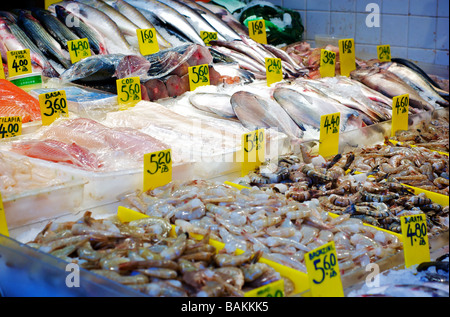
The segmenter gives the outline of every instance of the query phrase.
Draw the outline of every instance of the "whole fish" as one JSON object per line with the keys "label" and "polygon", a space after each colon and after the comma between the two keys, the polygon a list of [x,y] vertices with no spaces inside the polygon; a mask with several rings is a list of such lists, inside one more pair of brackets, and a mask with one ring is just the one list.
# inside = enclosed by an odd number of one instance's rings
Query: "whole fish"
{"label": "whole fish", "polygon": [[212,45],[212,49],[219,52],[224,55],[229,57],[240,65],[244,69],[248,70],[254,73],[255,75],[261,73],[265,75],[261,79],[267,78],[265,76],[266,69],[265,66],[260,63],[254,59],[247,55],[226,47],[224,46],[220,46]]}
{"label": "whole fish", "polygon": [[219,5],[209,2],[208,3],[199,1],[201,2],[196,2],[201,6],[206,8],[218,17],[238,34],[248,36],[249,32],[247,27],[238,20],[227,10],[223,7]]}
{"label": "whole fish", "polygon": [[6,11],[0,11],[0,17],[5,18],[9,20],[14,23],[17,23],[17,16],[14,14],[10,12]]}
{"label": "whole fish", "polygon": [[293,138],[300,138],[303,136],[303,132],[280,105],[272,99],[264,98],[251,92],[244,91],[240,91],[233,94],[231,98],[231,104],[236,115],[243,125],[250,130],[255,130],[261,128],[273,128],[278,130]]}
{"label": "whole fish", "polygon": [[[197,109],[215,114],[221,117],[228,118],[236,118],[236,115],[231,104],[231,96],[227,94],[215,93],[195,93],[189,96],[189,100],[192,105]],[[211,100],[215,100],[212,104]]]}

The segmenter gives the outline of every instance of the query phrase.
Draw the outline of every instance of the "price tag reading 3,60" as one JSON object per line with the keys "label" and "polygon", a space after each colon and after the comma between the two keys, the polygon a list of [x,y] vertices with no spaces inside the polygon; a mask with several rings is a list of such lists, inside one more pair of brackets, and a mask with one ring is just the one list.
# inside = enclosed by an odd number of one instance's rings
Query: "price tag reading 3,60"
{"label": "price tag reading 3,60", "polygon": [[355,47],[354,40],[355,39],[341,39],[343,40],[339,40],[339,48],[340,68],[340,72],[342,76],[344,76],[349,77],[350,73],[354,70],[356,69]]}
{"label": "price tag reading 3,60", "polygon": [[200,31],[200,35],[202,39],[207,46],[210,46],[209,42],[212,41],[218,40],[218,32],[212,32],[204,31]]}
{"label": "price tag reading 3,60", "polygon": [[390,62],[391,60],[391,52],[390,45],[381,45],[377,46],[377,55],[380,62]]}
{"label": "price tag reading 3,60", "polygon": [[320,71],[321,77],[335,77],[336,61],[336,53],[328,50],[322,49],[321,52]]}
{"label": "price tag reading 3,60", "polygon": [[341,279],[334,241],[332,241],[310,252],[305,255],[305,262],[310,283],[310,289],[313,297],[343,297],[344,293]]}
{"label": "price tag reading 3,60", "polygon": [[1,192],[0,193],[0,234],[7,236],[9,236],[8,225],[7,227],[6,217],[5,213],[2,199]]}
{"label": "price tag reading 3,60", "polygon": [[20,135],[21,135],[22,131],[22,118],[19,116],[15,116],[11,117],[0,117],[0,139],[3,139],[13,137]]}
{"label": "price tag reading 3,60", "polygon": [[41,108],[42,125],[49,125],[57,119],[61,117],[69,117],[68,107],[66,95],[65,90],[60,90],[62,91],[58,91],[40,94],[39,96],[40,110]]}
{"label": "price tag reading 3,60", "polygon": [[392,107],[392,119],[391,132],[391,136],[395,136],[395,132],[402,130],[408,130],[409,124],[409,94],[405,94],[403,95],[394,97]]}
{"label": "price tag reading 3,60", "polygon": [[427,229],[427,222],[425,214],[416,214],[418,215],[404,216],[400,218],[403,241],[403,245],[405,264],[407,268],[421,263],[430,261],[430,253]]}
{"label": "price tag reading 3,60", "polygon": [[13,77],[26,74],[32,73],[32,67],[30,53],[29,48],[24,50],[10,51],[7,52],[7,63],[8,67],[9,77]]}
{"label": "price tag reading 3,60", "polygon": [[83,38],[81,39],[69,41],[67,43],[69,51],[72,64],[73,64],[83,59],[91,56],[91,51],[89,42],[87,38]]}
{"label": "price tag reading 3,60", "polygon": [[210,81],[209,66],[208,64],[204,64],[202,65],[201,65],[189,67],[189,75],[190,91],[194,91],[197,88],[202,86],[206,86],[210,85]]}
{"label": "price tag reading 3,60", "polygon": [[118,98],[118,102],[121,107],[121,110],[124,110],[134,106],[142,100],[141,87],[140,77],[128,77],[130,78],[118,79],[116,82],[117,86]]}
{"label": "price tag reading 3,60", "polygon": [[257,42],[261,44],[265,44],[269,43],[267,41],[266,24],[264,19],[259,19],[261,20],[257,20],[249,21],[248,25],[249,33],[250,38]]}
{"label": "price tag reading 3,60", "polygon": [[144,157],[144,191],[167,185],[172,181],[172,154],[171,149],[145,154]]}
{"label": "price tag reading 3,60", "polygon": [[151,28],[149,29],[138,29],[137,32],[139,46],[140,52],[143,56],[151,55],[159,52],[160,50],[157,38],[156,36],[156,32],[155,28]]}
{"label": "price tag reading 3,60", "polygon": [[283,75],[282,60],[279,58],[265,58],[266,74],[267,80],[267,84],[269,87],[274,83],[275,83],[279,82],[283,80]]}
{"label": "price tag reading 3,60", "polygon": [[242,135],[242,151],[243,155],[242,160],[242,176],[247,175],[250,171],[254,171],[258,167],[265,161],[265,145],[266,141],[265,136],[265,129],[260,129],[255,131],[248,133]]}
{"label": "price tag reading 3,60", "polygon": [[340,113],[336,113],[332,114],[326,115],[321,116],[320,135],[319,154],[324,158],[336,155],[339,150],[340,122]]}

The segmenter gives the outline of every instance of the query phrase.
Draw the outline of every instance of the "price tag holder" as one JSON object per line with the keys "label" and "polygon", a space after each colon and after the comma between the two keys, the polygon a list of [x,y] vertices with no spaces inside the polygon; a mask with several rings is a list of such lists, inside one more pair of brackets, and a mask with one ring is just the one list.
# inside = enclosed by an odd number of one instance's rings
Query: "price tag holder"
{"label": "price tag holder", "polygon": [[9,236],[8,226],[7,225],[5,212],[3,204],[1,192],[0,193],[0,234],[10,237]]}
{"label": "price tag holder", "polygon": [[8,51],[7,54],[7,62],[9,74],[9,77],[13,77],[32,73],[32,67],[30,53],[29,48],[24,50]]}
{"label": "price tag holder", "polygon": [[283,80],[283,71],[282,62],[280,58],[265,58],[266,74],[267,80],[267,84],[269,87],[274,83],[275,83],[279,82]]}
{"label": "price tag holder", "polygon": [[430,252],[427,229],[426,214],[418,214],[416,215],[404,216],[400,218],[403,241],[403,247],[405,263],[406,268],[425,262],[430,262]]}
{"label": "price tag holder", "polygon": [[336,53],[328,50],[322,49],[321,52],[320,71],[321,77],[335,77],[336,61]]}
{"label": "price tag holder", "polygon": [[197,88],[202,86],[206,86],[210,85],[209,65],[208,64],[205,64],[201,65],[189,67],[189,75],[190,91],[194,91]]}
{"label": "price tag holder", "polygon": [[262,164],[265,160],[265,151],[266,137],[264,129],[260,129],[252,132],[248,133],[242,135],[242,165],[241,176],[245,176],[251,171],[253,171]]}
{"label": "price tag holder", "polygon": [[248,25],[250,38],[257,42],[261,44],[265,44],[269,43],[267,41],[266,24],[264,19],[259,19],[261,20],[257,20],[249,21]]}
{"label": "price tag holder", "polygon": [[307,269],[309,282],[310,282],[310,289],[313,297],[343,297],[344,293],[340,273],[334,241],[332,241],[324,245],[309,252],[305,256],[305,264]]}
{"label": "price tag holder", "polygon": [[409,94],[405,94],[403,95],[397,96],[393,98],[392,111],[392,119],[391,132],[391,136],[395,136],[395,133],[400,130],[408,130],[409,124]]}
{"label": "price tag holder", "polygon": [[171,149],[145,154],[144,157],[144,191],[150,190],[159,187],[164,186],[168,184],[172,181],[172,154]]}
{"label": "price tag holder", "polygon": [[2,139],[14,137],[22,134],[22,118],[19,116],[14,116],[10,117],[0,117],[0,139]]}
{"label": "price tag holder", "polygon": [[356,69],[355,46],[354,39],[341,39],[343,40],[339,40],[339,47],[340,67],[340,71],[342,76],[344,76],[349,77],[351,72]]}
{"label": "price tag holder", "polygon": [[320,134],[319,153],[322,157],[326,158],[338,154],[339,148],[340,124],[340,113],[332,113],[334,114],[325,115],[321,116]]}
{"label": "price tag holder", "polygon": [[125,110],[129,108],[134,106],[142,100],[141,87],[140,77],[128,77],[130,78],[118,79],[116,82],[117,85],[118,99],[119,106],[121,106],[120,110]]}
{"label": "price tag holder", "polygon": [[89,42],[87,38],[83,38],[81,39],[69,41],[67,43],[69,51],[72,64],[74,64],[83,59],[91,56],[91,51]]}
{"label": "price tag holder", "polygon": [[39,95],[39,100],[41,112],[42,121],[42,125],[49,125],[59,118],[62,117],[68,118],[69,116],[66,94],[64,90],[59,91],[44,93]]}
{"label": "price tag holder", "polygon": [[377,46],[377,55],[380,62],[390,62],[391,60],[391,52],[390,45],[381,45]]}
{"label": "price tag holder", "polygon": [[4,71],[3,62],[0,61],[0,79],[6,79],[6,76]]}
{"label": "price tag holder", "polygon": [[285,280],[281,279],[280,280],[247,292],[244,295],[244,297],[284,297],[284,281]]}
{"label": "price tag holder", "polygon": [[158,42],[155,28],[151,28],[149,29],[139,29],[136,31],[137,33],[138,40],[140,52],[143,56],[146,56],[154,54],[159,52],[160,48]]}
{"label": "price tag holder", "polygon": [[218,40],[218,32],[212,32],[204,31],[200,31],[200,35],[202,39],[207,46],[210,46],[209,42],[212,41]]}

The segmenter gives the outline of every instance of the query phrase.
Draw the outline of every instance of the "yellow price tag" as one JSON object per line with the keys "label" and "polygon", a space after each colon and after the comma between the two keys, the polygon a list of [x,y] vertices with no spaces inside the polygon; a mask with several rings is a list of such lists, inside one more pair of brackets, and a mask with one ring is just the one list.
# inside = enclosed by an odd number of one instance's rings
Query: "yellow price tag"
{"label": "yellow price tag", "polygon": [[409,124],[408,119],[409,121],[409,94],[405,94],[403,95],[397,96],[393,98],[392,111],[392,119],[391,132],[391,136],[395,136],[395,133],[400,130],[408,130]]}
{"label": "yellow price tag", "polygon": [[250,171],[253,171],[262,164],[265,160],[265,145],[266,141],[264,129],[261,129],[248,133],[242,135],[242,168],[241,172],[242,176],[246,176]]}
{"label": "yellow price tag", "polygon": [[10,51],[7,52],[7,62],[9,74],[9,77],[13,77],[26,74],[32,73],[32,67],[30,53],[29,48],[24,50]]}
{"label": "yellow price tag", "polygon": [[284,297],[284,281],[285,280],[281,279],[279,280],[274,282],[247,292],[244,295],[244,297]]}
{"label": "yellow price tag", "polygon": [[334,241],[328,243],[309,252],[305,256],[305,263],[307,270],[310,283],[310,289],[313,297],[343,297],[344,294],[336,252]]}
{"label": "yellow price tag", "polygon": [[430,252],[427,229],[427,222],[425,214],[416,214],[418,215],[403,216],[400,218],[403,241],[403,247],[405,263],[405,267],[410,267],[421,263],[430,261]]}
{"label": "yellow price tag", "polygon": [[0,79],[6,79],[5,73],[4,71],[3,62],[0,61]]}
{"label": "yellow price tag", "polygon": [[117,86],[118,98],[118,103],[122,106],[120,110],[124,110],[130,107],[134,106],[142,100],[141,87],[140,77],[128,77],[130,78],[118,79],[116,82]]}
{"label": "yellow price tag", "polygon": [[138,40],[140,52],[143,56],[151,55],[159,52],[160,48],[158,42],[155,28],[152,28],[148,29],[139,29],[136,31],[137,33]]}
{"label": "yellow price tag", "polygon": [[377,46],[377,55],[380,62],[390,62],[391,60],[391,52],[390,45],[381,45]]}
{"label": "yellow price tag", "polygon": [[336,53],[328,50],[323,49],[321,50],[320,71],[321,77],[335,77],[336,61]]}
{"label": "yellow price tag", "polygon": [[342,76],[344,76],[349,77],[350,73],[354,70],[356,69],[355,47],[354,40],[355,39],[341,39],[343,40],[339,40],[339,47],[340,67],[340,71]]}
{"label": "yellow price tag", "polygon": [[189,67],[189,75],[190,91],[194,91],[197,88],[201,86],[206,86],[210,85],[209,65],[208,64],[205,64],[201,65]]}
{"label": "yellow price tag", "polygon": [[336,113],[332,114],[326,115],[321,116],[320,135],[319,149],[319,153],[322,157],[326,158],[338,154],[339,148],[340,124],[340,113]]}
{"label": "yellow price tag", "polygon": [[118,209],[117,216],[119,220],[123,223],[127,223],[132,221],[141,219],[146,218],[150,217],[149,216],[140,212],[121,206],[119,206]]}
{"label": "yellow price tag", "polygon": [[169,184],[172,180],[172,153],[170,148],[166,150],[160,151],[144,155],[144,191],[151,190]]}
{"label": "yellow price tag", "polygon": [[1,192],[0,193],[0,234],[7,236],[9,236],[8,225],[7,227],[6,217],[5,213],[2,199]]}
{"label": "yellow price tag", "polygon": [[11,117],[0,117],[0,139],[3,139],[17,136],[22,134],[22,118],[19,116],[15,116]]}
{"label": "yellow price tag", "polygon": [[264,19],[259,19],[261,20],[257,20],[249,21],[248,25],[250,38],[257,42],[261,44],[265,44],[269,43],[267,41],[266,24]]}
{"label": "yellow price tag", "polygon": [[49,6],[56,3],[60,2],[60,0],[45,0],[45,9],[48,10]]}
{"label": "yellow price tag", "polygon": [[218,40],[218,32],[212,32],[204,31],[200,31],[200,35],[202,39],[207,46],[210,46],[209,42],[212,41]]}
{"label": "yellow price tag", "polygon": [[267,80],[267,84],[269,87],[274,83],[275,83],[279,82],[283,80],[283,73],[282,62],[280,58],[265,58],[266,74]]}
{"label": "yellow price tag", "polygon": [[83,59],[91,56],[91,51],[89,42],[87,38],[83,38],[81,39],[69,41],[67,43],[69,51],[72,64],[74,64],[79,61]]}
{"label": "yellow price tag", "polygon": [[64,90],[59,91],[44,93],[39,95],[39,99],[42,121],[42,125],[49,125],[59,118],[64,117],[68,118],[69,114],[67,101],[66,94]]}

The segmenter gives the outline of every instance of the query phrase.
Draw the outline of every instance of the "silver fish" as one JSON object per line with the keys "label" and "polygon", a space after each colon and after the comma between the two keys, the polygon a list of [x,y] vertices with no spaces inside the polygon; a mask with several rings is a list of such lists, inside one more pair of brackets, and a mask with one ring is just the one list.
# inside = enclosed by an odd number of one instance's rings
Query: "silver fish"
{"label": "silver fish", "polygon": [[[215,114],[221,117],[228,118],[236,118],[236,115],[232,107],[231,102],[231,96],[227,94],[215,93],[195,93],[189,96],[189,100],[192,105],[196,108],[200,110]],[[215,102],[211,102],[212,99]]]}
{"label": "silver fish", "polygon": [[219,5],[209,2],[208,3],[199,1],[198,4],[205,8],[209,10],[218,17],[231,28],[237,33],[242,36],[243,35],[248,36],[249,32],[247,27],[233,16],[230,12],[223,7]]}

